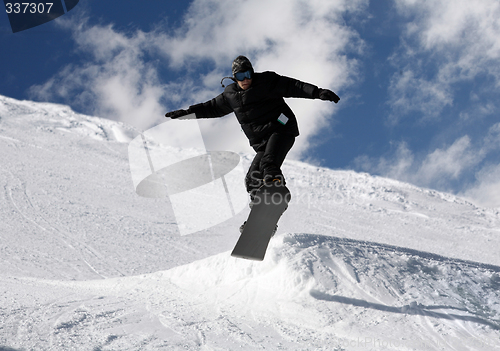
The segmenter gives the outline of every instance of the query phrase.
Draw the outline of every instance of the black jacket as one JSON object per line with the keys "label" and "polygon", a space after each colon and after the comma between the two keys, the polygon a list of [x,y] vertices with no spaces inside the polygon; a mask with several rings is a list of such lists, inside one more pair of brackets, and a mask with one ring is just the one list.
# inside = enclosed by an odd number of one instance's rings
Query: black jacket
{"label": "black jacket", "polygon": [[[197,118],[212,118],[221,117],[230,113],[234,112],[244,132],[248,138],[251,146],[257,149],[261,143],[265,142],[272,133],[276,132],[298,136],[299,132],[296,118],[289,106],[284,101],[284,97],[307,98],[312,99],[317,97],[318,87],[295,79],[279,75],[273,72],[254,73],[251,87],[246,90],[242,90],[237,83],[231,84],[225,88],[224,92],[213,99],[201,104],[190,106],[190,112],[195,113]],[[278,118],[282,113],[289,118],[288,122],[284,125],[279,122]]]}

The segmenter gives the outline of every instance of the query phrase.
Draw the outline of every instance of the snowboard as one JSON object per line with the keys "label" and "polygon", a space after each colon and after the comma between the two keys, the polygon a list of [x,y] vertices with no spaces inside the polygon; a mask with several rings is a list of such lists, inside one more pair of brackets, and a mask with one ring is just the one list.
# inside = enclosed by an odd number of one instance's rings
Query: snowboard
{"label": "snowboard", "polygon": [[278,221],[282,214],[286,209],[291,198],[290,190],[280,182],[275,182],[271,184],[262,186],[255,194],[251,211],[244,227],[243,231],[230,256],[261,261],[263,260],[270,240],[276,227]]}

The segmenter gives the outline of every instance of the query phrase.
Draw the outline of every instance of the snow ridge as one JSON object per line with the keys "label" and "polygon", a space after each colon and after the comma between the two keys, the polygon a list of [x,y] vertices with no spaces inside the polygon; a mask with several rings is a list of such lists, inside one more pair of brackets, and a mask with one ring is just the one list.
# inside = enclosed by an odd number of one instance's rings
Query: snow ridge
{"label": "snow ridge", "polygon": [[52,133],[70,133],[79,135],[101,141],[114,141],[126,143],[132,140],[137,133],[133,128],[122,123],[96,117],[92,117],[76,113],[68,106],[50,103],[38,103],[30,101],[20,101],[0,95],[0,117],[18,125],[23,124],[25,128],[35,127],[38,131],[42,131]]}
{"label": "snow ridge", "polygon": [[[376,341],[395,346],[383,348],[389,350],[440,349],[444,346],[451,350],[499,350],[496,340],[500,326],[500,267],[453,259],[399,247],[363,241],[309,234],[286,234],[273,239],[264,263],[233,258],[226,252],[164,271],[139,276],[82,282],[27,280],[41,290],[75,292],[79,295],[92,297],[85,299],[85,309],[75,309],[56,324],[59,335],[87,328],[88,320],[93,319],[98,331],[120,328],[128,331],[127,339],[139,337],[132,330],[137,321],[158,320],[166,327],[181,330],[183,335],[191,335],[191,339],[177,340],[172,347],[233,349],[238,346],[247,349],[266,347],[274,348],[273,340],[277,340],[288,349],[304,350],[299,344],[306,342],[310,349],[344,349],[362,341],[363,346]],[[133,320],[124,320],[127,311],[117,311],[111,308],[124,298],[128,306],[135,306]],[[113,334],[101,339],[115,346],[125,337],[121,334]],[[269,336],[276,333],[271,340],[254,339],[259,332]],[[149,330],[158,332],[158,325],[149,321]],[[386,328],[402,322],[406,328]],[[109,318],[103,318],[103,311],[112,311]],[[154,338],[151,344],[158,346],[161,340]],[[149,306],[146,311],[136,307],[144,304]],[[419,322],[420,317],[433,325]]]}
{"label": "snow ridge", "polygon": [[[479,207],[463,198],[367,174],[321,168],[296,161],[287,161],[284,166],[293,200],[281,220],[263,263],[232,258],[229,253],[239,237],[237,229],[246,218],[248,209],[225,222],[201,232],[185,236],[179,234],[169,199],[141,199],[134,192],[127,155],[127,141],[137,135],[133,128],[109,120],[76,114],[67,106],[16,100],[0,96],[0,191],[0,349],[31,350],[284,350],[500,350],[500,263],[498,257],[500,225],[500,210]],[[240,155],[248,165],[252,155]],[[175,150],[189,156],[190,150]]]}
{"label": "snow ridge", "polygon": [[249,262],[232,258],[226,253],[215,256],[164,272],[164,277],[180,287],[197,294],[215,294],[218,299],[238,305],[244,304],[248,307],[250,302],[244,299],[249,295],[257,297],[250,303],[251,308],[264,309],[281,300],[292,301],[297,299],[331,301],[378,310],[404,314],[411,311],[425,315],[445,316],[445,311],[460,311],[452,319],[470,320],[500,330],[500,306],[488,302],[500,300],[500,267],[491,265],[449,258],[429,253],[370,242],[306,234],[288,234],[272,240],[266,260],[262,263]]}

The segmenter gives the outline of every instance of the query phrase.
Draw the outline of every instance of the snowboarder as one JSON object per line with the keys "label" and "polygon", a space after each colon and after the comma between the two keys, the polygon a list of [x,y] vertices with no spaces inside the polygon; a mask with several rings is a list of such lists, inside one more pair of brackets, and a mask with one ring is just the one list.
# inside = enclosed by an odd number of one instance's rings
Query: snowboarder
{"label": "snowboarder", "polygon": [[234,112],[243,130],[256,154],[245,178],[246,189],[253,201],[253,193],[263,185],[278,181],[284,185],[285,181],[281,168],[285,158],[299,133],[296,117],[284,100],[285,97],[320,99],[337,103],[340,99],[332,90],[318,88],[314,85],[268,71],[260,73],[255,72],[249,59],[244,56],[238,56],[232,64],[232,77],[226,77],[221,80],[230,79],[235,82],[226,87],[223,93],[209,101],[191,106],[186,110],[182,109],[166,113],[165,116],[174,119],[193,113],[199,118],[212,118],[221,117]]}

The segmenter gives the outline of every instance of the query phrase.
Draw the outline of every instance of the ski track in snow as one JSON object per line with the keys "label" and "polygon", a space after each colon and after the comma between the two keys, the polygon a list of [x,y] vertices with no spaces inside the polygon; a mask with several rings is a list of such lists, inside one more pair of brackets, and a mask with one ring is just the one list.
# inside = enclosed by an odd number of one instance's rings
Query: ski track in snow
{"label": "ski track in snow", "polygon": [[[2,154],[0,205],[0,350],[372,350],[500,350],[500,263],[498,254],[500,227],[500,210],[477,207],[466,199],[378,177],[346,171],[334,171],[294,161],[284,163],[292,200],[262,263],[232,258],[229,253],[238,238],[237,229],[248,213],[247,209],[227,222],[193,235],[179,236],[168,200],[139,198],[133,191],[127,157],[127,144],[137,133],[121,123],[76,114],[65,106],[16,100],[0,96],[0,150]],[[246,165],[252,156],[242,155]]]}
{"label": "ski track in snow", "polygon": [[[50,336],[49,346],[65,349],[88,343],[99,349],[134,349],[143,342],[146,350],[170,346],[174,349],[193,348],[232,349],[237,346],[246,349],[270,348],[299,349],[343,349],[347,345],[375,343],[393,343],[393,349],[403,350],[422,345],[431,350],[448,349],[495,349],[500,327],[500,305],[490,302],[499,300],[500,267],[447,258],[397,247],[347,239],[305,234],[287,234],[274,239],[265,262],[252,262],[231,258],[227,252],[172,269],[139,276],[77,282],[48,280],[35,278],[7,278],[2,283],[16,285],[18,289],[37,292],[35,299],[49,299],[33,306],[31,311],[23,309],[11,311],[6,324],[17,324],[17,337],[37,340],[36,329],[26,332],[25,319],[29,314],[30,324],[41,327],[38,337]],[[402,323],[406,328],[388,328]]]}

